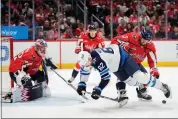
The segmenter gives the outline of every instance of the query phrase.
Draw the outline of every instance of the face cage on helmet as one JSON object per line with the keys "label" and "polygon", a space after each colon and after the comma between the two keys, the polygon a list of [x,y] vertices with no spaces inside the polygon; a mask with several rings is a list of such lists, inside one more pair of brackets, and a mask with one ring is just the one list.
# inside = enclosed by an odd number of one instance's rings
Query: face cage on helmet
{"label": "face cage on helmet", "polygon": [[41,55],[45,55],[46,53],[46,47],[44,46],[36,45],[37,52]]}

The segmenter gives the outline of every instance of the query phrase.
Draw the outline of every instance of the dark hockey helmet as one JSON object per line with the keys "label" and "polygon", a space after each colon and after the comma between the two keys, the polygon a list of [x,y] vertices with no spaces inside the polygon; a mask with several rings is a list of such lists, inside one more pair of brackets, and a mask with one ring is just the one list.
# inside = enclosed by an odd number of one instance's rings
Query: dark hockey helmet
{"label": "dark hockey helmet", "polygon": [[89,25],[89,30],[96,30],[96,26],[94,24],[90,24],[92,25]]}
{"label": "dark hockey helmet", "polygon": [[146,40],[150,40],[148,41],[152,40],[153,36],[152,32],[150,30],[143,28],[141,31],[141,37]]}

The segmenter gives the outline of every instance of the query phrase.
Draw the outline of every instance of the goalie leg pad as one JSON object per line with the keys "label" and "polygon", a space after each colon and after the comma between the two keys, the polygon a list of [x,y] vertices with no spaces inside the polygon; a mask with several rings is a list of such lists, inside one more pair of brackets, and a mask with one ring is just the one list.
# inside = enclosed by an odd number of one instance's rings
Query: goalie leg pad
{"label": "goalie leg pad", "polygon": [[51,96],[51,92],[49,87],[48,86],[47,82],[45,81],[43,82],[42,83],[43,95],[45,97],[50,97]]}
{"label": "goalie leg pad", "polygon": [[28,101],[34,100],[39,98],[42,97],[43,93],[42,84],[41,83],[37,84],[37,85],[26,88],[21,88],[15,87],[17,88],[12,89],[12,98],[13,102],[17,102]]}

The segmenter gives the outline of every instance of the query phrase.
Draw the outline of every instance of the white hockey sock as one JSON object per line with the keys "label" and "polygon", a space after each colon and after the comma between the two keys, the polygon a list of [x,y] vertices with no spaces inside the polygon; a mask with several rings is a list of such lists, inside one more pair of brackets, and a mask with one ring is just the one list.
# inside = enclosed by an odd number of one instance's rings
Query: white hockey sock
{"label": "white hockey sock", "polygon": [[154,77],[150,75],[150,78],[147,84],[148,86],[153,87],[159,89],[163,88],[162,87],[162,84],[159,79],[154,79]]}
{"label": "white hockey sock", "polygon": [[135,82],[131,84],[136,85],[137,81],[138,82],[142,84],[146,84],[150,87],[155,87],[153,88],[161,89],[162,87],[162,82],[161,84],[160,80],[156,79],[153,78],[155,77],[153,77],[149,74],[141,72],[142,71],[138,71],[134,73],[132,80],[130,78],[130,82],[128,79],[129,82],[127,83],[133,82]]}

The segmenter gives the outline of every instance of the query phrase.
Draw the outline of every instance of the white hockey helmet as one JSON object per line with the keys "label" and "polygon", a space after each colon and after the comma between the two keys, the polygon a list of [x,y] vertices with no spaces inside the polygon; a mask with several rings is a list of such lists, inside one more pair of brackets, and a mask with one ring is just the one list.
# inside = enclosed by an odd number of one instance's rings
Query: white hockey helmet
{"label": "white hockey helmet", "polygon": [[90,65],[91,61],[91,57],[90,53],[89,53],[86,51],[81,51],[78,55],[78,63],[82,66],[86,66]]}

